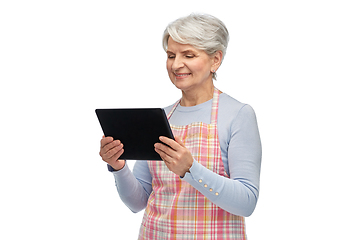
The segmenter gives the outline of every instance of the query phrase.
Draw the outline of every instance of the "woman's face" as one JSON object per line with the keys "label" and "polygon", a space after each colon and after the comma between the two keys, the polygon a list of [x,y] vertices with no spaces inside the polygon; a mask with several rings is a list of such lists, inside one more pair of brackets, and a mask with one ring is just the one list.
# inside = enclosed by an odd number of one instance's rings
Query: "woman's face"
{"label": "woman's face", "polygon": [[170,36],[168,41],[167,58],[167,68],[168,74],[173,84],[178,88],[184,91],[191,90],[195,89],[199,87],[203,87],[207,84],[212,83],[212,75],[211,70],[215,69],[216,70],[213,66],[216,60],[208,55],[205,51],[197,49],[190,45],[186,44],[182,44],[175,42]]}

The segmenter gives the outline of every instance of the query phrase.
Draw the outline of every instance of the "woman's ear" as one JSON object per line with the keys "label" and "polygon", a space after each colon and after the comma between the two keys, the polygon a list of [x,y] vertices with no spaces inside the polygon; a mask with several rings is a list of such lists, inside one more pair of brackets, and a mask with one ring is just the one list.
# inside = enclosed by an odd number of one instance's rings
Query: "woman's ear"
{"label": "woman's ear", "polygon": [[223,56],[223,52],[219,50],[220,51],[218,51],[213,55],[212,60],[213,58],[213,63],[212,65],[213,69],[217,70],[220,66],[222,61]]}

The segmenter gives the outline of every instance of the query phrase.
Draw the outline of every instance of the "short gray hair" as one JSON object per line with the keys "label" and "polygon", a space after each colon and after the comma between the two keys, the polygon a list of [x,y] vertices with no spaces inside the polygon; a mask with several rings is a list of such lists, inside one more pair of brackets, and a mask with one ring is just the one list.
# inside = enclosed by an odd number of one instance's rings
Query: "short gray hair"
{"label": "short gray hair", "polygon": [[[222,61],[225,55],[228,44],[229,38],[229,34],[227,29],[225,25],[222,21],[215,17],[207,14],[195,14],[193,13],[188,16],[180,18],[169,24],[166,28],[163,35],[163,47],[166,52],[168,45],[168,40],[170,36],[176,42],[183,44],[189,44],[198,49],[203,50],[210,56],[214,54],[218,51],[222,51],[223,55]],[[216,73],[214,73],[212,78],[216,79]]]}

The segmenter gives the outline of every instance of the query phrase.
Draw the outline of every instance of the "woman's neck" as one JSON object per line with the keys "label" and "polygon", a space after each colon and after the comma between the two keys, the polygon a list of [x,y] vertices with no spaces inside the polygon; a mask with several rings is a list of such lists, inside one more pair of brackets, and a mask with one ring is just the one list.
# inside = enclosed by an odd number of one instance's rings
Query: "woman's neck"
{"label": "woman's neck", "polygon": [[180,105],[186,107],[194,106],[205,102],[213,98],[214,89],[214,85],[212,83],[210,86],[199,89],[194,90],[182,91],[182,98],[180,102]]}

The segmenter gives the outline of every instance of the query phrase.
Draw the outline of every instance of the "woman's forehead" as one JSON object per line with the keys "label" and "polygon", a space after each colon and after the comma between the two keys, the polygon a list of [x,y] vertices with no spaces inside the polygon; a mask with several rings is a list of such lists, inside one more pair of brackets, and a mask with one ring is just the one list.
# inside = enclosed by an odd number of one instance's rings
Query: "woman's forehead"
{"label": "woman's forehead", "polygon": [[175,41],[170,37],[169,36],[168,44],[167,53],[172,52],[170,53],[179,52],[183,53],[192,52],[199,52],[202,50],[197,49],[191,45],[189,44],[182,44]]}

